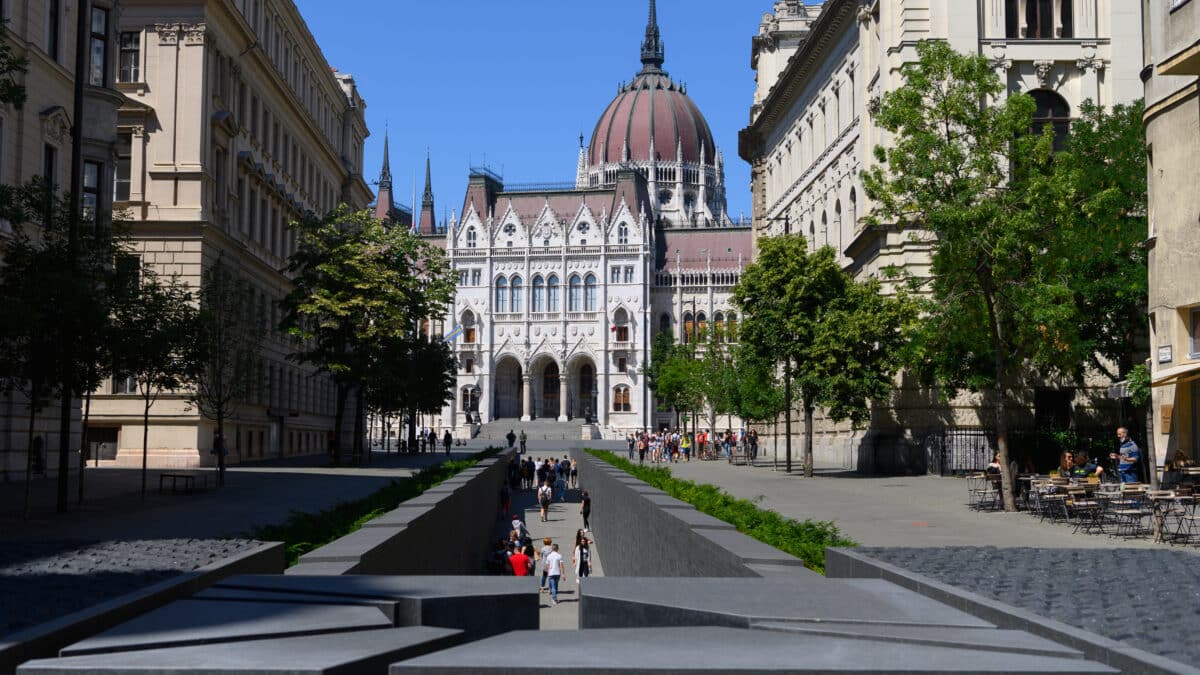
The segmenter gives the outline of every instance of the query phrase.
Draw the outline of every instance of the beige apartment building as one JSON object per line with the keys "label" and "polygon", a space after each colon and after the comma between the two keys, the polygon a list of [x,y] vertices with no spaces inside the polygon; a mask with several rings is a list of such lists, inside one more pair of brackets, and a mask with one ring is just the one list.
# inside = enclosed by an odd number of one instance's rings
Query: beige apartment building
{"label": "beige apartment building", "polygon": [[[1142,96],[1141,69],[1142,8],[1132,0],[828,0],[819,6],[796,0],[777,0],[752,39],[751,64],[756,71],[756,87],[749,124],[739,135],[739,155],[750,164],[755,238],[791,233],[804,234],[812,247],[833,246],[845,268],[860,277],[875,276],[892,266],[918,277],[927,275],[931,259],[928,233],[894,224],[868,228],[865,217],[873,207],[863,191],[860,176],[874,165],[873,148],[890,142],[886,133],[872,122],[871,105],[902,84],[902,65],[916,60],[916,44],[923,39],[941,39],[960,52],[984,55],[1009,92],[1027,92],[1037,103],[1036,118],[1065,134],[1085,99],[1105,106],[1131,102]],[[821,420],[815,445],[818,465],[857,469],[919,470],[926,459],[921,448],[925,432],[952,427],[981,430],[991,427],[989,400],[966,394],[945,405],[902,378],[896,400],[876,406],[870,427],[859,430]],[[1070,383],[1029,382],[1027,399],[1014,406],[1016,429],[1087,422],[1098,408],[1115,406],[1102,398],[1108,382],[1092,381],[1076,391]]]}
{"label": "beige apartment building", "polygon": [[[116,88],[125,95],[116,134],[117,173],[113,187],[114,209],[127,216],[142,265],[198,288],[203,270],[220,257],[252,285],[255,313],[268,329],[261,355],[250,374],[253,391],[225,427],[230,461],[324,452],[333,429],[335,388],[328,378],[286,359],[295,346],[278,329],[278,302],[291,287],[282,271],[297,242],[289,223],[308,213],[322,213],[341,203],[364,209],[373,197],[362,176],[363,143],[368,134],[364,118],[365,103],[351,76],[332,70],[292,0],[124,0],[120,21]],[[151,466],[167,467],[209,465],[215,424],[203,419],[182,393],[161,397],[150,412],[149,451]],[[101,448],[101,461],[116,465],[140,464],[142,435],[141,403],[133,383],[117,377],[96,393],[88,440]]]}
{"label": "beige apartment building", "polygon": [[[48,177],[64,193],[70,186],[77,22],[80,0],[8,0],[0,4],[7,30],[4,38],[13,48],[15,55],[28,59],[27,73],[17,78],[26,88],[27,99],[23,107],[0,106],[0,183],[19,186],[37,176]],[[83,92],[84,114],[82,120],[82,195],[85,205],[105,212],[110,203],[115,157],[117,111],[123,100],[114,88],[117,54],[116,43],[119,2],[115,0],[95,0],[84,6],[89,12],[88,54]],[[28,401],[20,391],[0,391],[0,482],[25,475],[28,441]],[[53,402],[41,410],[35,422],[34,447],[40,447],[47,459],[47,469],[53,474],[56,464],[52,457],[59,446],[59,405]],[[12,224],[0,220],[0,238],[12,232]],[[72,433],[78,435],[78,419]]]}
{"label": "beige apartment building", "polygon": [[1143,0],[1145,15],[1145,123],[1148,157],[1149,221],[1149,310],[1153,394],[1152,407],[1157,461],[1160,467],[1166,462],[1195,461],[1200,455],[1200,241],[1197,237],[1197,221],[1200,216],[1200,197],[1196,190],[1196,174],[1200,164],[1200,16],[1200,3],[1196,0]]}

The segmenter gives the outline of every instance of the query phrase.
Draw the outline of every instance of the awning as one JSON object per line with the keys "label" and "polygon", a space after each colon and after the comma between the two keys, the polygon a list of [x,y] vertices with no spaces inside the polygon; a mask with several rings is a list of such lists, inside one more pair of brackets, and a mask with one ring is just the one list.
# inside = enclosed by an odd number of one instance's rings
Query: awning
{"label": "awning", "polygon": [[1151,386],[1156,387],[1179,384],[1200,378],[1200,361],[1165,369],[1154,373],[1153,372]]}

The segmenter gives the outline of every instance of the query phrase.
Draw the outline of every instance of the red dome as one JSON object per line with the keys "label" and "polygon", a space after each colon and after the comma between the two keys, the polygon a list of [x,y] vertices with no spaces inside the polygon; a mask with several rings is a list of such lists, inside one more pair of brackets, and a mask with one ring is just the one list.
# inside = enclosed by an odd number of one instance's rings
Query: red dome
{"label": "red dome", "polygon": [[624,86],[602,115],[593,133],[589,153],[589,165],[594,166],[622,161],[625,146],[628,141],[629,159],[633,161],[650,161],[652,139],[656,161],[675,161],[677,145],[682,145],[683,162],[699,163],[703,147],[705,165],[715,164],[715,145],[707,122],[683,88],[673,82],[665,73],[644,70],[629,84]]}

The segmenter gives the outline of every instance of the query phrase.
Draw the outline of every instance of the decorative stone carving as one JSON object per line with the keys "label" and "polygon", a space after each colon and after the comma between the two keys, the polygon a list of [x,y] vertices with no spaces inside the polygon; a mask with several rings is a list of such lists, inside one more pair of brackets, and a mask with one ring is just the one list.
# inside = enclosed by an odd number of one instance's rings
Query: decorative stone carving
{"label": "decorative stone carving", "polygon": [[1106,66],[1106,62],[1102,59],[1094,55],[1090,55],[1079,59],[1076,61],[1076,65],[1080,70],[1085,71],[1092,69],[1099,71],[1104,70]]}
{"label": "decorative stone carving", "polygon": [[176,45],[179,41],[180,24],[155,24],[155,31],[158,35],[159,43],[163,45]]}
{"label": "decorative stone carving", "polygon": [[1050,60],[1037,60],[1033,62],[1037,79],[1040,87],[1047,88],[1047,82],[1051,71],[1054,65],[1054,61]]}

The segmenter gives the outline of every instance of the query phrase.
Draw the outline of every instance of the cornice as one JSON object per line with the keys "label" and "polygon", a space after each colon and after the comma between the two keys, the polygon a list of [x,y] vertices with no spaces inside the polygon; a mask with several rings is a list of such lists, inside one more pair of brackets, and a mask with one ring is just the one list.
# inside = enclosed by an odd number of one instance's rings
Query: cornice
{"label": "cornice", "polygon": [[[746,142],[760,145],[766,129],[774,126],[800,95],[808,81],[802,74],[811,71],[831,45],[841,38],[846,23],[857,20],[860,0],[830,0],[823,8],[817,19],[811,26],[807,38],[798,52],[792,56],[774,88],[770,91],[761,105],[762,112],[754,122],[741,132],[739,146]],[[760,151],[756,147],[752,153],[749,148],[739,147],[739,153],[747,162]]]}

